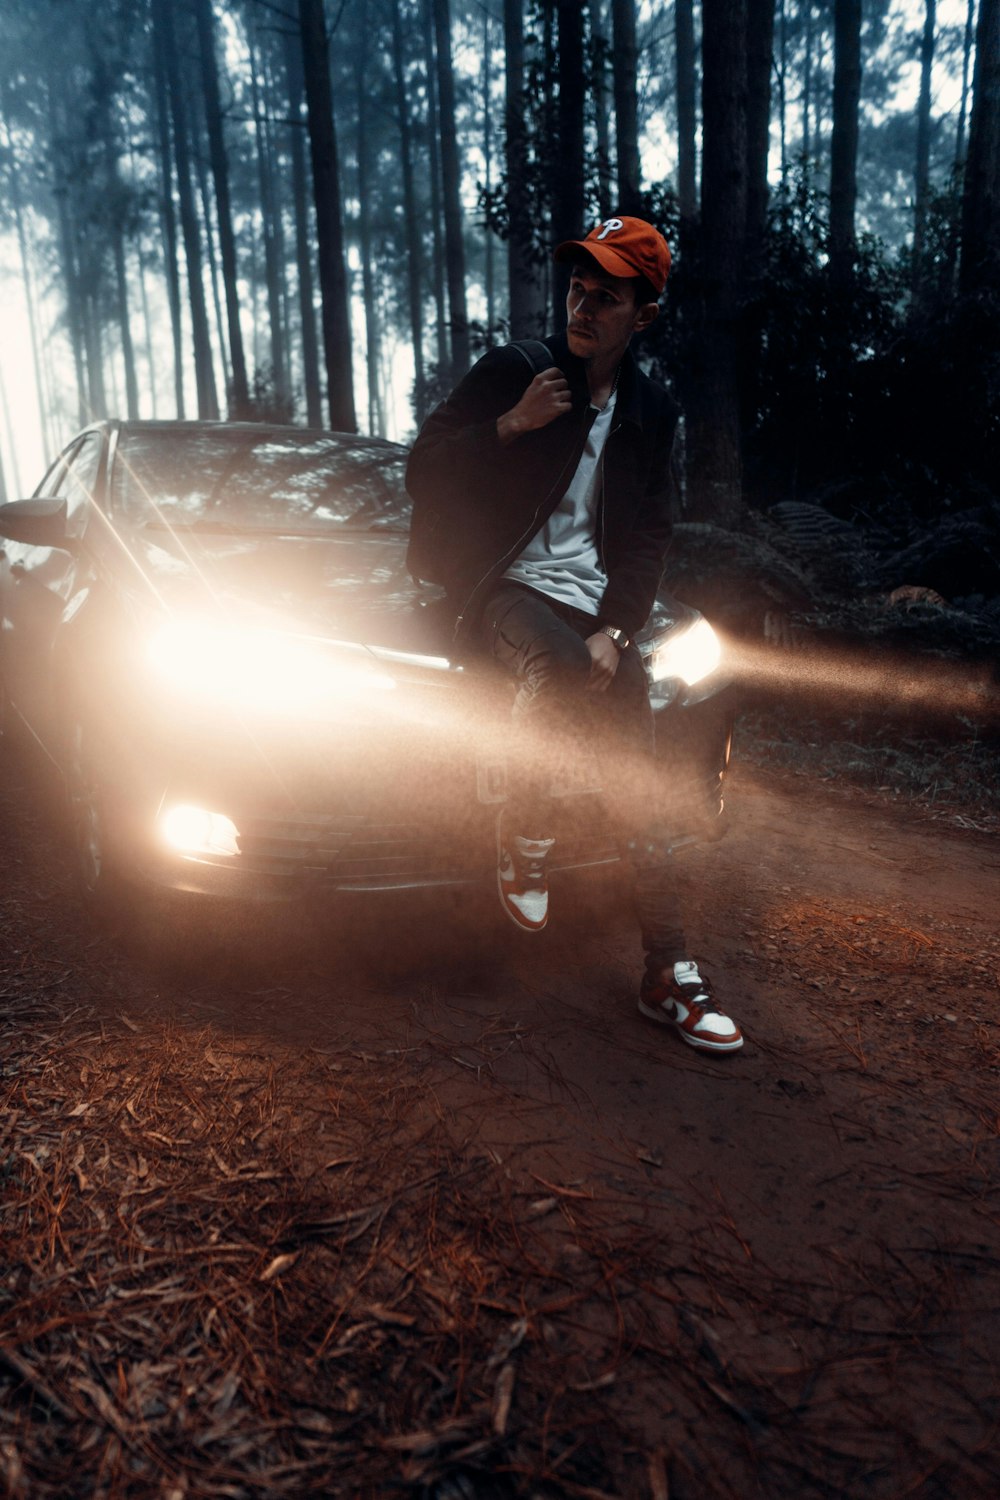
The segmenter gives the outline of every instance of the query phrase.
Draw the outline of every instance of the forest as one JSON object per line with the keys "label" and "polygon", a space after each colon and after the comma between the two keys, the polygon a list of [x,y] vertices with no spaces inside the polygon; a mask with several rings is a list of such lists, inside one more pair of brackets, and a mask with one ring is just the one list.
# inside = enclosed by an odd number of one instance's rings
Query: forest
{"label": "forest", "polygon": [[[561,290],[550,274],[549,248],[612,212],[641,213],[661,226],[675,252],[664,312],[641,357],[677,394],[686,413],[677,518],[736,527],[742,515],[787,501],[821,503],[840,519],[885,525],[903,548],[918,527],[958,517],[978,545],[980,592],[996,593],[1000,375],[1000,0],[349,0],[11,0],[0,11],[0,256],[5,333],[0,351],[0,494],[29,493],[47,460],[78,427],[99,416],[278,419],[409,439],[430,407],[489,344],[559,326]],[[900,578],[968,594],[952,577]]]}
{"label": "forest", "polygon": [[[0,504],[30,495],[77,429],[99,418],[283,422],[411,442],[425,416],[490,345],[560,329],[565,314],[552,246],[619,212],[651,219],[674,251],[662,312],[636,354],[681,404],[667,588],[719,626],[726,690],[666,702],[664,748],[696,750],[700,709],[712,716],[714,798],[734,727],[724,842],[686,840],[677,875],[691,947],[750,1043],[725,1059],[651,1032],[637,1011],[637,938],[619,863],[559,871],[546,933],[518,933],[497,902],[495,807],[471,762],[478,740],[434,701],[478,682],[417,642],[399,538],[257,531],[153,523],[133,554],[113,524],[81,548],[58,494],[33,507],[34,594],[12,522],[0,561],[27,626],[59,621],[20,678],[58,725],[62,765],[0,705],[0,1125],[0,1484],[9,1500],[743,1500],[998,1500],[1000,1299],[1000,862],[1000,0],[0,0]],[[148,800],[119,824],[145,848],[175,812],[209,825],[173,890],[121,889],[104,809],[132,779]],[[398,650],[332,629],[298,603],[332,579],[346,618],[358,577],[392,597]],[[289,868],[294,900],[193,899],[206,848],[222,875]],[[448,885],[423,802],[486,873]],[[385,880],[326,882],[370,840]],[[177,626],[190,649],[171,678],[152,649]],[[370,715],[359,693],[394,685],[398,665],[403,708]],[[101,603],[119,549],[127,575],[121,615]],[[277,691],[303,647],[304,711]],[[326,649],[347,660],[343,704],[325,672]],[[3,663],[14,660],[14,608],[0,620]],[[247,709],[225,694],[246,681],[262,695]]]}

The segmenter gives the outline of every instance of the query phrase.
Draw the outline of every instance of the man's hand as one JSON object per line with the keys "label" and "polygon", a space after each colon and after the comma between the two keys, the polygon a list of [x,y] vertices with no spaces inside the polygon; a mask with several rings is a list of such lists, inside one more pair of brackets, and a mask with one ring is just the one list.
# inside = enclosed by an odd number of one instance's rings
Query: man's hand
{"label": "man's hand", "polygon": [[605,692],[609,686],[618,668],[621,653],[610,637],[602,632],[597,632],[586,639],[585,643],[591,657],[591,667],[587,687],[588,691]]}
{"label": "man's hand", "polygon": [[542,428],[571,409],[571,398],[569,385],[563,373],[557,367],[549,367],[534,378],[515,407],[497,419],[497,433],[502,444],[506,445],[524,433]]}

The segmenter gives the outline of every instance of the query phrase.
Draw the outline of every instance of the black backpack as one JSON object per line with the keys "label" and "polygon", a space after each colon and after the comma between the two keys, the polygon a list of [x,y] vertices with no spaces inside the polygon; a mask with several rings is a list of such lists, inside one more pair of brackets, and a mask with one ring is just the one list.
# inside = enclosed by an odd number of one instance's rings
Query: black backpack
{"label": "black backpack", "polygon": [[[408,571],[415,580],[441,584],[447,581],[444,575],[442,551],[447,545],[447,537],[440,534],[440,514],[429,501],[413,499],[407,559]],[[540,340],[527,339],[511,342],[508,347],[515,349],[522,355],[536,376],[555,364],[549,348]]]}

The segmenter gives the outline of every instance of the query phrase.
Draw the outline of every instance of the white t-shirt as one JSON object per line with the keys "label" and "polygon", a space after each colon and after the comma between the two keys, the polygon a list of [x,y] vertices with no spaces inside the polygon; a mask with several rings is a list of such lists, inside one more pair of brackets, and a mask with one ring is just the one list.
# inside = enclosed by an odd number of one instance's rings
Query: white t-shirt
{"label": "white t-shirt", "polygon": [[613,392],[606,405],[598,410],[589,431],[581,458],[560,502],[553,513],[505,572],[504,576],[587,613],[597,616],[607,583],[607,577],[600,563],[595,536],[595,526],[603,479],[601,457],[611,426],[617,395]]}

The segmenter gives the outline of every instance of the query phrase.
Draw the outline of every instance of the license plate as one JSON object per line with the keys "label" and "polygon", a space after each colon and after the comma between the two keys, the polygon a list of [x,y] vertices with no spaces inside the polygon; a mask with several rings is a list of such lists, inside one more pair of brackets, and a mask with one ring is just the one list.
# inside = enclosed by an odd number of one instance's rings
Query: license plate
{"label": "license plate", "polygon": [[[584,753],[562,763],[553,775],[548,791],[549,796],[556,798],[595,794],[601,790],[602,782],[597,757],[591,753]],[[508,774],[506,757],[480,756],[477,760],[477,795],[480,802],[486,804],[497,804],[508,800]]]}

